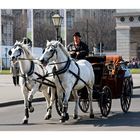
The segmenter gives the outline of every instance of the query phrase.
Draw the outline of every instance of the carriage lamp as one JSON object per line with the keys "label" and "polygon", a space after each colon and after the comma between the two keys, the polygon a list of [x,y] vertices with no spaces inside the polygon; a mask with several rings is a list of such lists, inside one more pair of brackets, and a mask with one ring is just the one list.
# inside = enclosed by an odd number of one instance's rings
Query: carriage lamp
{"label": "carriage lamp", "polygon": [[58,14],[56,14],[52,16],[52,20],[54,25],[56,29],[57,37],[57,41],[59,37],[59,35],[58,37],[59,27],[61,27],[61,24],[63,17]]}

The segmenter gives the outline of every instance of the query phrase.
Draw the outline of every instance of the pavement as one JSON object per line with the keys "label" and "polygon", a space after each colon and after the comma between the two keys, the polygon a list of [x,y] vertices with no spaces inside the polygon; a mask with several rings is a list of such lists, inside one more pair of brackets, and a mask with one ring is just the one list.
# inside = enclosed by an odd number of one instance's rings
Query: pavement
{"label": "pavement", "polygon": [[[0,75],[0,107],[4,107],[5,106],[19,104],[23,103],[23,96],[22,94],[19,86],[14,86],[13,82],[12,81],[12,75]],[[42,93],[41,92],[37,92],[34,97],[34,101],[40,101],[45,100],[45,99]]]}
{"label": "pavement", "polygon": [[[14,86],[12,82],[12,75],[0,75],[0,107],[2,107],[6,106],[19,104],[23,103],[23,96],[20,90],[20,87],[18,86]],[[133,74],[132,77],[133,75],[133,80],[134,88],[140,88],[140,74]],[[34,102],[41,101],[45,101],[43,94],[41,92],[37,92],[34,97],[34,101],[33,99]]]}

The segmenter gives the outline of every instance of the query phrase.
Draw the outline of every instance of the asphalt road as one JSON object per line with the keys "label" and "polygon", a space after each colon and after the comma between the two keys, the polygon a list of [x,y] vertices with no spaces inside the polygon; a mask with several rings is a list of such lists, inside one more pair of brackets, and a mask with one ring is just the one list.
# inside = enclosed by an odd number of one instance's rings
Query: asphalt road
{"label": "asphalt road", "polygon": [[45,102],[34,103],[35,111],[34,113],[30,114],[29,124],[27,125],[22,125],[21,123],[24,115],[24,111],[23,104],[6,107],[1,107],[0,110],[0,131],[123,131],[121,130],[128,131],[133,131],[140,130],[140,89],[135,89],[134,92],[134,96],[132,99],[131,105],[128,113],[123,113],[121,109],[120,102],[118,99],[113,100],[111,112],[107,118],[101,117],[100,110],[97,104],[97,102],[93,102],[95,117],[93,120],[88,117],[88,113],[82,113],[79,109],[79,117],[76,121],[72,119],[73,109],[74,103],[72,102],[69,103],[69,109],[68,111],[70,115],[70,120],[62,124],[59,121],[59,117],[56,112],[55,108],[53,108],[53,115],[52,119],[48,120],[44,120],[44,116],[46,112],[46,106]]}

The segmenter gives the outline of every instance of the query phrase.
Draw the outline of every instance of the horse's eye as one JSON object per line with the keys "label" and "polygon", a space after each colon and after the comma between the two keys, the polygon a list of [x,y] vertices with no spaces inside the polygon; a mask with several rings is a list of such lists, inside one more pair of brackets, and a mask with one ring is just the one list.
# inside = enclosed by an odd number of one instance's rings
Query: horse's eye
{"label": "horse's eye", "polygon": [[55,49],[51,49],[50,52],[53,52],[54,50]]}
{"label": "horse's eye", "polygon": [[20,53],[23,52],[23,51],[20,47],[19,50]]}
{"label": "horse's eye", "polygon": [[11,49],[10,51],[9,49],[8,54],[11,55],[12,53]]}

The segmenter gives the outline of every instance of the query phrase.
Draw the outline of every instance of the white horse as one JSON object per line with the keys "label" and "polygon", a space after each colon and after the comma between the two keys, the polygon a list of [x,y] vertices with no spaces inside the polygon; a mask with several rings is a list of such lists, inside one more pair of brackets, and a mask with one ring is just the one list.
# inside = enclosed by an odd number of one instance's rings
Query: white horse
{"label": "white horse", "polygon": [[[80,60],[76,62],[70,56],[68,52],[65,48],[60,42],[56,41],[50,41],[52,42],[47,41],[47,46],[44,52],[40,58],[40,61],[44,64],[50,62],[56,67],[56,71],[53,73],[55,78],[55,83],[57,90],[57,94],[59,102],[59,103],[63,102],[62,105],[62,112],[60,121],[63,122],[64,122],[69,119],[69,116],[67,112],[68,106],[68,102],[70,95],[72,91],[76,101],[75,106],[73,118],[76,119],[77,119],[78,115],[78,103],[79,99],[78,96],[77,91],[85,86],[87,87],[88,91],[90,106],[90,117],[94,117],[92,106],[92,96],[94,81],[95,78],[92,66],[88,61],[84,60]],[[64,93],[64,97],[62,102],[62,97]]]}
{"label": "white horse", "polygon": [[[18,61],[20,69],[21,75],[20,74],[19,84],[21,88],[21,92],[22,92],[24,96],[24,100],[25,114],[23,121],[23,124],[27,124],[28,122],[29,115],[29,111],[32,112],[34,111],[34,107],[33,109],[31,102],[32,104],[33,95],[38,91],[42,91],[44,95],[47,102],[48,107],[47,112],[44,119],[50,119],[51,117],[52,106],[54,102],[55,96],[55,90],[53,87],[54,83],[53,81],[53,77],[47,77],[47,81],[45,82],[46,84],[42,84],[44,81],[43,76],[45,76],[47,72],[46,68],[45,68],[41,65],[40,61],[34,59],[29,49],[28,50],[28,46],[20,42],[16,41],[13,48],[10,50],[9,51],[10,60],[14,63],[15,63]],[[52,85],[51,91],[51,95],[48,94],[48,86],[47,84]]]}

